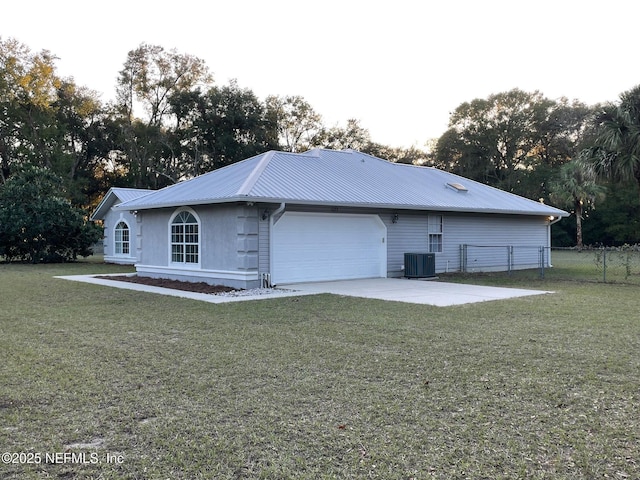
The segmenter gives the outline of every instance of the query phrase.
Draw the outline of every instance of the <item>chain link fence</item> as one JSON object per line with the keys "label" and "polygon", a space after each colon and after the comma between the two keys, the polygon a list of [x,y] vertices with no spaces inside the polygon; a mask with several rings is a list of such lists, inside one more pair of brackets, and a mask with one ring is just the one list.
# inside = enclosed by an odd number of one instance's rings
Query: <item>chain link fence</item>
{"label": "chain link fence", "polygon": [[527,276],[541,278],[611,283],[640,284],[640,245],[617,247],[585,248],[552,248],[541,246],[503,245],[475,245],[465,244],[460,246],[460,271],[464,273],[487,272],[503,272],[509,275]]}
{"label": "chain link fence", "polygon": [[578,280],[611,283],[620,283],[640,285],[640,246],[589,248],[578,249],[574,248],[554,248],[548,249],[553,268],[545,269],[543,276],[550,278]]}
{"label": "chain link fence", "polygon": [[528,246],[520,245],[484,245],[464,244],[460,246],[460,270],[465,273],[488,272],[505,272],[510,273],[517,270],[539,269],[543,266],[548,266],[548,259],[544,247],[532,245]]}

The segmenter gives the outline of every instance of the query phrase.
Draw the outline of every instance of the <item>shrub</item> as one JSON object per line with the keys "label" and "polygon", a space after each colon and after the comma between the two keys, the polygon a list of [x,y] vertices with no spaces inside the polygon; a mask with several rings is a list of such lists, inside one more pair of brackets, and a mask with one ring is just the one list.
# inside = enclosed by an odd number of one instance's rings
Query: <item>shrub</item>
{"label": "shrub", "polygon": [[86,221],[85,216],[81,210],[72,206],[70,202],[63,196],[64,190],[62,180],[46,168],[26,166],[0,186],[0,253],[7,261],[17,260],[35,263],[73,261],[80,255],[85,257],[92,254],[91,246],[102,236],[101,229],[93,224]]}

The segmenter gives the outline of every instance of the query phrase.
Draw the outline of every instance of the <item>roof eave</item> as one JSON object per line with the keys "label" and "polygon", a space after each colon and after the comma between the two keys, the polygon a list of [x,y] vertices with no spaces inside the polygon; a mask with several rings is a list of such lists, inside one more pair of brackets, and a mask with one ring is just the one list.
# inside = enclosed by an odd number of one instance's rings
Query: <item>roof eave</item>
{"label": "roof eave", "polygon": [[112,208],[113,204],[115,201],[114,197],[118,198],[117,197],[114,192],[112,188],[107,193],[103,198],[89,218],[90,221],[101,220],[105,218],[106,214],[110,208]]}
{"label": "roof eave", "polygon": [[568,217],[570,213],[551,207],[544,210],[534,210],[530,211],[507,209],[498,209],[494,208],[484,209],[460,207],[451,207],[435,205],[392,204],[378,203],[356,202],[321,201],[276,197],[256,197],[243,195],[223,198],[191,200],[184,202],[170,202],[137,206],[131,202],[121,204],[114,207],[115,210],[124,210],[135,211],[165,208],[177,208],[183,206],[210,205],[241,202],[264,203],[285,203],[289,204],[355,208],[375,208],[393,210],[433,211],[442,212],[467,213],[497,214],[537,216],[549,216]]}
{"label": "roof eave", "polygon": [[137,205],[133,202],[135,201],[122,203],[114,207],[115,210],[135,211],[159,209],[164,208],[178,208],[184,206],[190,206],[216,204],[244,202],[256,202],[256,200],[246,196],[240,196],[238,197],[231,197],[208,199],[197,199],[181,202],[167,202],[152,204],[141,204]]}
{"label": "roof eave", "polygon": [[554,207],[548,207],[543,210],[531,210],[497,209],[495,208],[485,209],[474,207],[451,207],[435,205],[391,204],[384,203],[354,202],[320,201],[304,200],[298,199],[255,197],[244,197],[235,201],[247,201],[257,203],[283,203],[301,205],[310,205],[336,207],[367,208],[375,208],[393,210],[437,211],[442,212],[473,213],[500,214],[526,215],[533,216],[551,216],[568,217],[570,214]]}

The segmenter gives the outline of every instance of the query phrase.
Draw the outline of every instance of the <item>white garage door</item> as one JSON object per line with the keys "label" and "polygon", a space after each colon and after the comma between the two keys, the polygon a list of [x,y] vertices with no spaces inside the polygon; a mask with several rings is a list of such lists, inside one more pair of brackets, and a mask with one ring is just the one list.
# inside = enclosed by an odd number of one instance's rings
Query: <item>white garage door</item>
{"label": "white garage door", "polygon": [[274,225],[272,237],[271,275],[273,284],[363,278],[386,277],[386,260],[387,256],[386,227],[377,215],[326,214],[312,213],[286,212]]}

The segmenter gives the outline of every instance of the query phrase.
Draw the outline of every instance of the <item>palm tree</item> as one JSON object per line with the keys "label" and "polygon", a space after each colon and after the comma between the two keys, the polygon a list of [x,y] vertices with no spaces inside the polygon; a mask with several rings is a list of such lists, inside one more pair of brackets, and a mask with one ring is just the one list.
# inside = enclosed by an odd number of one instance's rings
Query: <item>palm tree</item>
{"label": "palm tree", "polygon": [[598,133],[594,146],[588,150],[593,163],[600,174],[622,182],[633,181],[640,187],[640,84],[632,89],[621,94],[619,103],[606,105],[596,118]]}
{"label": "palm tree", "polygon": [[576,244],[579,250],[583,248],[582,222],[585,208],[594,207],[596,200],[600,200],[604,198],[605,188],[596,182],[596,173],[592,165],[581,158],[577,158],[563,165],[560,170],[558,177],[551,185],[551,195],[552,200],[562,205],[573,209],[576,219]]}

